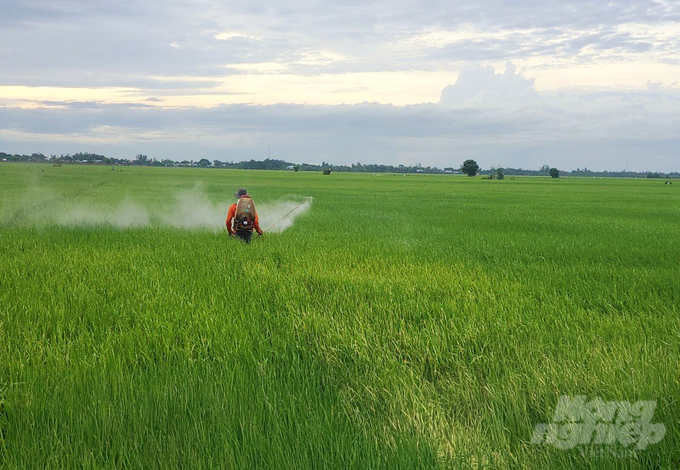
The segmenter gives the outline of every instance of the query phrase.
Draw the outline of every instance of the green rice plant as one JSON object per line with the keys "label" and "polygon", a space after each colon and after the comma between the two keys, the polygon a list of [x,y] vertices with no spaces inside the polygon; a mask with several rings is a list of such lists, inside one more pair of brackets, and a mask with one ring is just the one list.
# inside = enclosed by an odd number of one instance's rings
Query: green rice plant
{"label": "green rice plant", "polygon": [[[334,174],[163,168],[123,168],[2,164],[0,168],[0,465],[4,468],[371,468],[674,469],[680,457],[680,328],[679,324],[680,188],[650,180],[507,178],[498,185],[462,176]],[[656,400],[653,421],[665,425],[665,438],[634,455],[586,453],[594,447],[567,449],[530,444],[536,424],[550,423],[561,395],[623,401]],[[245,185],[260,208],[313,195],[313,205],[282,233],[268,234],[247,246],[228,237],[221,228],[234,190]],[[211,217],[215,223],[178,224],[172,215]],[[431,216],[418,214],[422,196],[427,198]]]}

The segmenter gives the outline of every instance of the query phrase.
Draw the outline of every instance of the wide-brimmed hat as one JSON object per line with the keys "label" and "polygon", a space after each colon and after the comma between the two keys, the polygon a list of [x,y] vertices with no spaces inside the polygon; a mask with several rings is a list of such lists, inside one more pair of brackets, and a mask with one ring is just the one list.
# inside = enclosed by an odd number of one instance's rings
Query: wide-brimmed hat
{"label": "wide-brimmed hat", "polygon": [[237,192],[234,195],[237,199],[248,194],[246,189],[244,188],[239,188]]}

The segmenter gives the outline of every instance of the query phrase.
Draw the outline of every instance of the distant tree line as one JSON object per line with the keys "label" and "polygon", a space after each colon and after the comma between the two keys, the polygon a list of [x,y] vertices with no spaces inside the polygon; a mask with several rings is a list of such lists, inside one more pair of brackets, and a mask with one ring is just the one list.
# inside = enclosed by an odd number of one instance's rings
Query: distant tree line
{"label": "distant tree line", "polygon": [[654,172],[606,171],[593,171],[586,168],[566,171],[544,165],[539,170],[505,167],[493,167],[482,170],[474,160],[469,159],[459,166],[442,168],[418,165],[408,165],[363,164],[359,162],[348,165],[337,165],[325,162],[320,164],[294,163],[276,159],[254,160],[236,162],[204,159],[193,160],[154,159],[140,153],[131,159],[119,159],[98,154],[84,153],[46,156],[40,152],[29,155],[19,155],[0,152],[0,162],[19,162],[65,164],[86,164],[138,166],[218,168],[237,169],[349,172],[384,173],[464,174],[474,176],[478,174],[484,175],[489,179],[502,179],[506,176],[551,176],[555,178],[562,176],[652,178],[680,178],[680,172],[661,173]]}

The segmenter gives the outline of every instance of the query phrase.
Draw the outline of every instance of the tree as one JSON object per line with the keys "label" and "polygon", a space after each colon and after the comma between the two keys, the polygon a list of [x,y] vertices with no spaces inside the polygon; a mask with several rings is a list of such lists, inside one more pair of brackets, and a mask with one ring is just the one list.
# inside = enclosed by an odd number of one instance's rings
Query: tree
{"label": "tree", "polygon": [[551,168],[549,172],[550,176],[553,178],[559,178],[559,170],[556,168]]}
{"label": "tree", "polygon": [[148,155],[138,154],[135,158],[137,164],[146,165],[148,162]]}
{"label": "tree", "polygon": [[211,166],[211,165],[210,161],[204,158],[200,160],[199,159],[198,166],[202,167],[206,167]]}
{"label": "tree", "polygon": [[470,177],[472,177],[476,176],[476,175],[479,170],[479,166],[474,160],[470,159],[467,159],[463,164],[461,168],[462,172]]}
{"label": "tree", "polygon": [[505,179],[504,178],[504,172],[502,168],[498,168],[496,171],[496,179],[501,180]]}

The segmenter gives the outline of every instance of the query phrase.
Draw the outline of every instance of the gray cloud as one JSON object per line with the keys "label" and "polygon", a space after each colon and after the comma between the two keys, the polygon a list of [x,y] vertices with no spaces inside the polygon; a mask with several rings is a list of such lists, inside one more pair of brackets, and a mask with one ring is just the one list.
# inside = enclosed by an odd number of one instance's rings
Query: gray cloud
{"label": "gray cloud", "polygon": [[[301,2],[245,2],[206,0],[199,2],[67,1],[3,0],[0,21],[0,44],[10,45],[0,49],[0,60],[4,65],[0,78],[1,84],[78,84],[127,86],[132,83],[144,88],[144,77],[159,75],[186,75],[217,76],[236,72],[223,68],[226,64],[256,62],[294,63],[309,50],[329,50],[352,59],[340,64],[332,64],[325,68],[312,64],[294,66],[295,73],[429,69],[441,66],[443,61],[509,60],[540,55],[578,56],[588,44],[600,51],[615,50],[622,54],[647,52],[653,49],[679,51],[677,42],[667,44],[657,38],[640,39],[616,31],[617,25],[642,22],[653,23],[680,21],[680,3],[648,0],[623,0],[609,3],[593,0],[566,2],[554,0],[509,2],[488,0],[466,4],[443,1],[354,2],[305,1]],[[460,41],[441,48],[398,46],[399,41],[415,37],[429,29],[455,31],[470,25],[485,31],[532,29],[531,34],[517,34],[501,39],[491,37]],[[225,41],[216,40],[214,36],[223,30],[244,34]]]}
{"label": "gray cloud", "polygon": [[[208,109],[200,108],[166,109],[135,104],[105,105],[94,103],[49,103],[63,106],[37,109],[0,108],[0,128],[14,132],[14,140],[4,142],[14,149],[25,148],[21,135],[30,141],[31,151],[40,143],[50,151],[74,152],[86,149],[123,157],[143,152],[157,158],[214,158],[232,160],[264,157],[267,146],[274,149],[273,156],[299,162],[328,160],[347,163],[355,161],[406,162],[443,166],[457,165],[463,157],[477,158],[485,166],[496,165],[532,167],[548,164],[569,168],[588,166],[597,169],[622,169],[629,160],[633,169],[677,170],[680,165],[680,138],[677,133],[680,123],[680,91],[655,85],[646,90],[598,92],[579,90],[545,93],[535,92],[531,81],[521,77],[510,64],[503,75],[484,69],[462,73],[457,82],[443,90],[441,104],[426,104],[401,107],[371,103],[335,106],[277,105],[223,105]],[[113,144],[110,137],[112,133],[123,137]]]}
{"label": "gray cloud", "polygon": [[[0,151],[60,153],[88,150],[126,157],[141,152],[157,157],[261,158],[267,145],[276,151],[271,155],[296,161],[350,161],[415,162],[442,166],[457,165],[463,157],[475,157],[484,165],[536,166],[547,163],[565,167],[622,168],[627,160],[638,162],[641,169],[677,170],[680,165],[678,129],[680,125],[680,92],[666,83],[643,90],[566,90],[540,93],[510,65],[502,75],[487,66],[490,61],[501,62],[533,58],[599,64],[615,58],[633,64],[645,54],[656,54],[664,63],[680,63],[680,34],[659,34],[645,30],[634,34],[620,28],[631,23],[653,25],[680,21],[680,3],[671,1],[621,0],[614,2],[541,0],[460,2],[399,0],[393,2],[361,1],[242,2],[214,0],[161,2],[53,0],[0,0],[0,85],[135,88],[142,103],[103,104],[96,102],[32,102],[36,109],[0,107]],[[229,75],[244,74],[234,64],[263,62],[285,64],[287,72],[301,75],[340,74],[352,72],[463,70],[455,83],[443,89],[440,103],[398,107],[368,103],[338,106],[273,105],[224,105],[211,108],[159,108],[159,97],[228,93],[217,89]],[[431,43],[422,40],[430,32],[456,33],[471,28],[481,34]],[[305,60],[320,50],[343,56],[346,60]],[[178,77],[203,77],[199,80],[185,81]]]}

